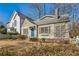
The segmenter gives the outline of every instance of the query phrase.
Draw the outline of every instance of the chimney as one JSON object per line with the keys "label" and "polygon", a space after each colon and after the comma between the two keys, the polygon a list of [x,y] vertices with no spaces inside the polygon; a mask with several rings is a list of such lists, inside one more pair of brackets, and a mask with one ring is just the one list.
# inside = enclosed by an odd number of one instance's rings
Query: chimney
{"label": "chimney", "polygon": [[58,18],[59,18],[59,9],[57,7],[55,10],[55,17]]}

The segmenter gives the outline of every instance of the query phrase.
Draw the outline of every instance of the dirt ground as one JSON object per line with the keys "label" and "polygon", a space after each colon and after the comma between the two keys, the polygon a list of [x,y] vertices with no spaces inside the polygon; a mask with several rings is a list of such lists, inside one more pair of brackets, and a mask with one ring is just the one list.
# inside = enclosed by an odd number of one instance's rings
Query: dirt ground
{"label": "dirt ground", "polygon": [[37,45],[39,43],[37,42],[33,42],[25,40],[0,40],[0,47],[11,46],[30,46]]}
{"label": "dirt ground", "polygon": [[0,48],[2,46],[6,46],[13,45],[16,46],[14,45],[19,45],[20,42],[25,42],[25,40],[0,40]]}

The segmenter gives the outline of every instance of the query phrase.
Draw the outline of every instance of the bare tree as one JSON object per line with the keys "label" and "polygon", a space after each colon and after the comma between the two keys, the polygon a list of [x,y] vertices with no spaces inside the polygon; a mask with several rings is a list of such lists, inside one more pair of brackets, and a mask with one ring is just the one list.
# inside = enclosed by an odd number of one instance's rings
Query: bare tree
{"label": "bare tree", "polygon": [[34,10],[37,14],[38,19],[42,16],[46,15],[46,4],[45,3],[41,4],[40,3],[36,3],[34,4],[30,4],[30,9],[33,15],[34,13],[35,15]]}
{"label": "bare tree", "polygon": [[44,2],[44,15],[46,15],[46,7]]}
{"label": "bare tree", "polygon": [[63,4],[59,3],[58,4],[54,4],[55,8],[54,6],[55,10],[57,8],[59,8],[59,14],[63,14],[67,13],[70,14],[71,13],[73,9],[75,4],[62,3]]}
{"label": "bare tree", "polygon": [[78,36],[75,34],[79,31],[75,29],[77,29],[76,24],[78,23],[79,19],[79,17],[77,13],[79,13],[77,11],[79,10],[78,6],[79,4],[66,4],[62,3],[64,4],[54,4],[55,6],[55,8],[59,8],[59,12],[60,16],[62,14],[69,14],[71,23],[71,31],[70,29],[71,34],[74,34],[71,36]]}
{"label": "bare tree", "polygon": [[30,4],[30,9],[33,15],[35,10],[39,19],[40,17],[40,10],[41,10],[39,2],[38,4],[36,3],[34,4]]}
{"label": "bare tree", "polygon": [[[69,14],[70,20],[72,24],[71,27],[72,27],[71,30],[72,31],[75,33],[76,33],[76,29],[75,31],[76,27],[77,22],[78,24],[79,18],[79,17],[77,13],[79,12],[75,12],[79,10],[78,6],[79,4],[75,4],[71,3],[72,4],[65,4],[67,3],[59,4],[61,3],[58,4],[54,3],[56,4],[52,4],[55,6],[52,10],[52,7],[50,11],[49,10],[50,14],[52,13],[53,14],[55,9],[58,8],[59,8],[59,15],[65,14]],[[30,9],[32,12],[32,16],[34,14],[35,15],[36,12],[38,19],[42,16],[46,15],[46,4],[44,3],[42,4],[38,3],[34,3],[36,4],[32,4],[30,5]],[[53,5],[51,5],[51,6],[52,6]],[[34,13],[34,12],[35,12],[35,13]]]}
{"label": "bare tree", "polygon": [[72,11],[72,15],[71,13],[72,17],[71,16],[72,21],[71,19],[72,25],[71,32],[72,36],[76,36],[75,37],[79,34],[76,33],[79,33],[79,31],[75,29],[79,28],[75,26],[78,26],[77,23],[78,25],[79,17],[77,13],[79,12],[77,12],[79,9],[77,6],[79,4],[75,4],[75,5]]}

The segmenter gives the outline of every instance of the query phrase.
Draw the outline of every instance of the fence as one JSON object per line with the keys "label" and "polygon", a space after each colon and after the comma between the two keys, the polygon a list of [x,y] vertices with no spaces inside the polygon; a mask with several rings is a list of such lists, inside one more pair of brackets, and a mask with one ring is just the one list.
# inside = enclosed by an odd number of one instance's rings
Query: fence
{"label": "fence", "polygon": [[18,36],[14,35],[10,35],[4,34],[0,34],[0,39],[5,39],[16,38]]}

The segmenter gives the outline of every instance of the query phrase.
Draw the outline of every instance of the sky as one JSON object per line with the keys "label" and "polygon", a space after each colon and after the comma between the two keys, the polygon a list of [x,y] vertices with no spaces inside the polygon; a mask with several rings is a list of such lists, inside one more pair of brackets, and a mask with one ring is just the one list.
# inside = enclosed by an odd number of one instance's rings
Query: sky
{"label": "sky", "polygon": [[[11,15],[13,14],[14,10],[15,10],[33,19],[33,20],[37,20],[38,18],[37,13],[37,9],[36,11],[35,7],[33,7],[31,3],[0,3],[0,23],[3,22],[4,24],[8,24],[6,23],[9,22],[11,19]],[[54,8],[54,4],[48,3],[50,4],[47,3],[45,4],[46,8],[45,6],[46,14],[47,15],[49,15],[55,12],[52,10],[56,10]],[[74,10],[75,14],[79,17],[79,11],[78,13],[79,9],[79,5],[78,3],[76,10]],[[42,11],[41,10],[41,12],[42,12]],[[50,12],[51,11],[53,12]],[[41,15],[41,17],[42,17],[42,16]]]}
{"label": "sky", "polygon": [[[10,18],[14,10],[15,10],[24,14],[25,15],[30,17],[35,20],[38,18],[36,17],[37,15],[35,10],[31,10],[34,8],[28,6],[30,6],[30,3],[0,3],[0,22],[3,22],[5,24],[10,21]],[[51,4],[47,4],[46,6],[46,10],[47,12],[46,13],[50,12],[48,10],[52,7],[48,6]],[[53,5],[52,6],[53,8]],[[33,13],[32,14],[32,12],[33,12]]]}

